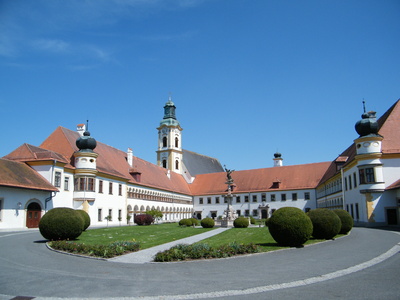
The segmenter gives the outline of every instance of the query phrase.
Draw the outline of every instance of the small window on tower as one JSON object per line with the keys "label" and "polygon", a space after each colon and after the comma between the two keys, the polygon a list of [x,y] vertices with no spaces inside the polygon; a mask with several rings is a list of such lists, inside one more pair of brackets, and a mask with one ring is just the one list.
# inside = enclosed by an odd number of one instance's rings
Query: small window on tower
{"label": "small window on tower", "polygon": [[178,170],[179,170],[179,162],[177,159],[175,162],[175,169]]}
{"label": "small window on tower", "polygon": [[167,161],[165,160],[162,161],[163,168],[167,168]]}
{"label": "small window on tower", "polygon": [[163,137],[163,147],[167,147],[167,137]]}
{"label": "small window on tower", "polygon": [[179,140],[177,136],[175,139],[175,147],[178,148],[179,146]]}

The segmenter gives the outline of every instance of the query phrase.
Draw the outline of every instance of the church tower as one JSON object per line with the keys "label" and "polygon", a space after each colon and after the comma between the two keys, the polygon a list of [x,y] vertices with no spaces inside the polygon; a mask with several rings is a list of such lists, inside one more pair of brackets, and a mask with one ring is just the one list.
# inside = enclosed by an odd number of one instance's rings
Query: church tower
{"label": "church tower", "polygon": [[170,97],[164,107],[164,116],[160,123],[160,126],[157,128],[158,132],[158,140],[157,163],[160,166],[166,169],[173,171],[177,173],[182,174],[182,158],[181,135],[181,131],[183,130],[180,126],[179,122],[177,121],[175,112],[176,108]]}

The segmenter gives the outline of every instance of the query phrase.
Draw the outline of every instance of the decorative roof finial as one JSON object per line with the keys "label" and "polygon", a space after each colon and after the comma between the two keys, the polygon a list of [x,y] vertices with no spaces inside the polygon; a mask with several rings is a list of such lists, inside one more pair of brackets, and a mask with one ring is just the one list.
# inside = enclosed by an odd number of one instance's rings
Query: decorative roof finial
{"label": "decorative roof finial", "polygon": [[363,108],[365,114],[366,112],[366,108],[364,98],[363,99],[362,104],[363,102]]}

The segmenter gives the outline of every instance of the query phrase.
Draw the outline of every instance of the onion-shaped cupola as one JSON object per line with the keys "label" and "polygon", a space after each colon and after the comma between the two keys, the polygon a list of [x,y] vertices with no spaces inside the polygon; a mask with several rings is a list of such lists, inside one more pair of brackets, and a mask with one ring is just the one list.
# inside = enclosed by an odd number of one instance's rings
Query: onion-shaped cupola
{"label": "onion-shaped cupola", "polygon": [[160,123],[160,126],[164,125],[171,126],[179,126],[179,123],[176,118],[176,112],[175,114],[176,107],[174,103],[172,101],[170,96],[167,102],[164,107],[164,115],[163,119]]}
{"label": "onion-shaped cupola", "polygon": [[277,151],[274,155],[275,158],[281,158],[282,154],[278,152]]}
{"label": "onion-shaped cupola", "polygon": [[97,144],[96,140],[92,137],[91,138],[90,133],[89,131],[85,131],[83,134],[83,136],[79,137],[76,141],[76,145],[79,149],[80,152],[94,152],[92,151],[96,148]]}
{"label": "onion-shaped cupola", "polygon": [[368,112],[365,112],[365,102],[363,102],[364,108],[364,112],[361,117],[362,117],[362,119],[356,122],[355,127],[356,132],[361,136],[359,137],[368,136],[377,136],[378,134],[379,127],[378,123],[376,119],[376,112],[372,111]]}

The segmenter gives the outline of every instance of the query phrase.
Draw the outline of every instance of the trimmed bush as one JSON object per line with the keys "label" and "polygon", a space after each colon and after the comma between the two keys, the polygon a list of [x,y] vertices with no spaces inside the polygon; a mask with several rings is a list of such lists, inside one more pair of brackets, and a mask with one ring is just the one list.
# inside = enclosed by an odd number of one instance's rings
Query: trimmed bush
{"label": "trimmed bush", "polygon": [[249,226],[249,222],[248,218],[243,217],[239,217],[234,220],[233,224],[235,228],[247,228]]}
{"label": "trimmed bush", "polygon": [[271,235],[277,243],[283,246],[288,246],[297,247],[302,245],[311,237],[313,230],[313,225],[310,219],[301,209],[293,207],[284,207],[275,211],[273,215],[268,219],[268,227]]}
{"label": "trimmed bush", "polygon": [[341,221],[341,229],[339,233],[342,234],[347,234],[350,232],[353,227],[354,223],[353,219],[349,213],[345,210],[341,209],[336,209],[332,211],[337,214]]}
{"label": "trimmed bush", "polygon": [[146,214],[139,214],[134,217],[134,223],[136,223],[138,225],[150,225],[154,222],[154,218],[150,215]]}
{"label": "trimmed bush", "polygon": [[254,225],[255,223],[256,225],[256,221],[254,217],[250,216],[249,219],[250,217],[250,224]]}
{"label": "trimmed bush", "polygon": [[207,217],[207,218],[202,219],[200,223],[203,228],[213,228],[215,224],[215,221],[211,218]]}
{"label": "trimmed bush", "polygon": [[162,252],[158,252],[155,256],[154,261],[158,262],[179,261],[193,259],[223,258],[232,256],[237,255],[253,253],[257,253],[261,251],[258,246],[253,244],[249,244],[245,245],[234,242],[229,244],[220,246],[215,248],[212,247],[207,244],[202,243],[190,245],[184,244],[179,244],[173,247],[168,250]]}
{"label": "trimmed bush", "polygon": [[82,210],[77,210],[77,211],[81,216],[84,222],[83,231],[84,231],[90,226],[91,222],[91,221],[90,217],[86,211]]}
{"label": "trimmed bush", "polygon": [[71,240],[75,239],[80,236],[83,230],[84,226],[84,221],[80,213],[73,209],[72,208],[61,208],[54,208],[48,211],[41,219],[39,223],[39,230],[43,237],[49,240]]}
{"label": "trimmed bush", "polygon": [[199,225],[199,220],[198,220],[195,218],[191,218],[188,220],[191,220],[192,224],[192,225],[197,226]]}
{"label": "trimmed bush", "polygon": [[181,219],[179,222],[179,226],[184,226],[188,227],[192,226],[192,221],[189,219]]}
{"label": "trimmed bush", "polygon": [[313,232],[312,234],[314,238],[319,239],[331,239],[335,237],[339,233],[341,229],[341,221],[337,214],[331,210],[324,208],[316,208],[318,209],[310,210],[307,214],[312,221],[313,227]]}

